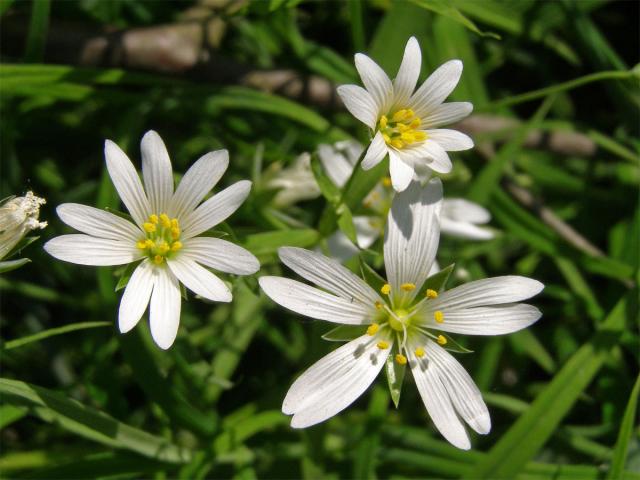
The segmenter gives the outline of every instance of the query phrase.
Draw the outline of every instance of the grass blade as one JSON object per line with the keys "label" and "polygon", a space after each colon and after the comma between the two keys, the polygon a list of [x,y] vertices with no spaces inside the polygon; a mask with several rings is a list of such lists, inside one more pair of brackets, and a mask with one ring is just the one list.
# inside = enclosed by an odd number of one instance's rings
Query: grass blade
{"label": "grass blade", "polygon": [[627,458],[629,442],[634,429],[634,424],[640,390],[640,375],[639,375],[632,390],[621,424],[617,441],[615,446],[612,464],[606,479],[612,480],[620,478],[623,472],[626,459]]}
{"label": "grass blade", "polygon": [[3,350],[8,350],[21,347],[25,345],[51,337],[75,331],[101,327],[111,326],[112,322],[98,321],[91,322],[83,322],[50,329],[31,335],[6,342],[2,347]]}

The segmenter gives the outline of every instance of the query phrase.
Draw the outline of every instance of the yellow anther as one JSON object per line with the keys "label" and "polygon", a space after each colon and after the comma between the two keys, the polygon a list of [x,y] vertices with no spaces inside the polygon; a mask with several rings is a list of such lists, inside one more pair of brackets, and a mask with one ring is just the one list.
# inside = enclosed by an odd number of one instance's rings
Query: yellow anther
{"label": "yellow anther", "polygon": [[443,335],[439,335],[437,339],[438,344],[443,345],[447,344],[447,340]]}
{"label": "yellow anther", "polygon": [[391,139],[391,144],[394,148],[401,149],[403,148],[404,144],[400,139],[393,139],[392,141]]}
{"label": "yellow anther", "polygon": [[160,215],[160,222],[161,222],[163,227],[166,228],[170,228],[171,226],[171,221],[167,214],[165,213],[164,213]]}
{"label": "yellow anther", "polygon": [[382,133],[384,134],[382,135],[385,142],[385,143],[390,144],[391,142],[391,137],[387,134]]}
{"label": "yellow anther", "polygon": [[158,216],[155,214],[153,214],[149,216],[148,221],[152,223],[157,224],[158,222]]}
{"label": "yellow anther", "polygon": [[167,253],[171,248],[167,242],[165,241],[163,241],[158,247],[157,249],[159,253],[159,254],[163,255]]}
{"label": "yellow anther", "polygon": [[366,333],[370,336],[372,336],[376,334],[379,329],[379,325],[377,323],[373,323],[367,328]]}
{"label": "yellow anther", "polygon": [[423,141],[427,139],[427,135],[426,132],[418,130],[413,132],[414,137],[414,141]]}
{"label": "yellow anther", "polygon": [[171,230],[171,236],[174,240],[179,238],[180,236],[180,229],[177,227],[172,227]]}
{"label": "yellow anther", "polygon": [[415,129],[419,127],[421,125],[421,121],[420,118],[416,118],[410,123],[409,127],[412,129]]}
{"label": "yellow anther", "polygon": [[377,343],[377,347],[382,350],[389,348],[389,343],[385,341],[380,341]]}
{"label": "yellow anther", "polygon": [[376,309],[380,310],[383,309],[384,306],[382,302],[378,301],[376,301],[374,305],[375,305]]}
{"label": "yellow anther", "polygon": [[406,365],[407,363],[407,359],[404,355],[400,354],[398,354],[395,356],[395,360],[398,364],[402,365]]}
{"label": "yellow anther", "polygon": [[382,294],[387,295],[391,292],[391,288],[390,284],[384,284],[381,288],[380,290]]}
{"label": "yellow anther", "polygon": [[159,255],[155,255],[153,259],[154,263],[158,265],[159,265],[163,262],[164,258],[163,256]]}
{"label": "yellow anther", "polygon": [[145,242],[146,248],[151,249],[154,247],[155,247],[155,242],[149,239],[148,238]]}
{"label": "yellow anther", "polygon": [[388,123],[388,119],[386,115],[382,115],[379,122],[380,128],[382,129],[386,128]]}
{"label": "yellow anther", "polygon": [[405,143],[410,144],[414,142],[416,140],[414,134],[415,132],[410,131],[406,131],[401,134],[401,138]]}
{"label": "yellow anther", "polygon": [[145,222],[144,224],[143,222],[143,228],[146,232],[151,233],[155,232],[156,230],[156,225],[153,223],[149,222]]}
{"label": "yellow anther", "polygon": [[415,284],[411,283],[402,283],[400,287],[403,291],[408,292],[415,290],[416,286]]}
{"label": "yellow anther", "polygon": [[394,122],[398,122],[406,119],[407,117],[408,111],[405,109],[401,109],[394,113],[392,117],[392,121]]}
{"label": "yellow anther", "polygon": [[425,350],[421,347],[419,347],[415,349],[415,355],[420,358],[424,356],[425,354]]}
{"label": "yellow anther", "polygon": [[182,244],[180,241],[176,241],[172,243],[171,247],[171,251],[175,252],[181,249],[183,245]]}
{"label": "yellow anther", "polygon": [[141,249],[145,249],[147,248],[147,244],[146,240],[141,240],[136,243],[137,248]]}
{"label": "yellow anther", "polygon": [[172,220],[171,218],[171,227],[174,228],[179,228],[179,223],[177,218],[173,218]]}
{"label": "yellow anther", "polygon": [[435,321],[439,323],[443,323],[444,321],[444,315],[442,311],[438,310],[434,312],[434,317]]}
{"label": "yellow anther", "polygon": [[427,289],[425,293],[426,297],[430,299],[434,299],[438,297],[438,293],[435,290],[431,289]]}
{"label": "yellow anther", "polygon": [[383,186],[388,187],[390,187],[392,184],[392,182],[390,178],[388,177],[384,177],[382,180],[382,182]]}

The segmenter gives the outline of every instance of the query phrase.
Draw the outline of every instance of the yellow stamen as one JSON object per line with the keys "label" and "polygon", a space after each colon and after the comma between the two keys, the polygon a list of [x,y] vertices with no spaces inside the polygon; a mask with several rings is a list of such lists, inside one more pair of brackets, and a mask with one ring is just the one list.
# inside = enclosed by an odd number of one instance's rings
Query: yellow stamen
{"label": "yellow stamen", "polygon": [[395,361],[399,364],[401,365],[405,365],[407,362],[407,358],[403,355],[401,354],[397,354],[395,357]]}
{"label": "yellow stamen", "polygon": [[411,129],[415,129],[419,127],[421,125],[421,121],[420,118],[415,118],[409,125]]}
{"label": "yellow stamen", "polygon": [[175,218],[171,219],[171,227],[174,228],[179,228],[179,223],[177,219],[178,218]]}
{"label": "yellow stamen", "polygon": [[171,248],[167,242],[165,241],[163,241],[158,247],[158,252],[162,255],[166,254]]}
{"label": "yellow stamen", "polygon": [[434,290],[431,289],[427,289],[425,293],[426,297],[430,299],[433,299],[438,297],[438,293]]}
{"label": "yellow stamen", "polygon": [[384,306],[382,302],[378,301],[376,301],[374,305],[375,305],[376,309],[380,310],[383,309]]}
{"label": "yellow stamen", "polygon": [[153,223],[149,222],[145,222],[144,224],[143,222],[143,228],[146,232],[151,233],[155,232],[156,230],[156,225]]}
{"label": "yellow stamen", "polygon": [[158,223],[158,216],[155,214],[153,214],[148,217],[149,222],[156,224]]}
{"label": "yellow stamen", "polygon": [[446,345],[447,344],[447,340],[443,335],[439,335],[437,339],[438,344],[442,345]]}
{"label": "yellow stamen", "polygon": [[404,144],[401,140],[397,139],[392,139],[391,141],[391,145],[396,148],[398,149],[402,149],[404,145]]}
{"label": "yellow stamen", "polygon": [[390,187],[392,184],[391,179],[388,177],[384,177],[382,180],[383,185],[386,187]]}
{"label": "yellow stamen", "polygon": [[160,265],[163,261],[164,257],[160,255],[155,255],[153,261],[154,259],[154,263],[157,263],[155,264]]}
{"label": "yellow stamen", "polygon": [[175,252],[181,249],[183,245],[182,244],[180,241],[176,241],[172,243],[171,247],[171,251]]}
{"label": "yellow stamen", "polygon": [[146,249],[147,247],[147,245],[146,240],[141,240],[136,243],[137,248],[142,249]]}
{"label": "yellow stamen", "polygon": [[415,352],[414,352],[416,356],[420,358],[424,356],[425,354],[425,350],[421,347],[417,347],[419,348],[416,348]]}
{"label": "yellow stamen", "polygon": [[373,323],[367,328],[366,332],[369,336],[373,336],[379,330],[379,326],[377,323]]}
{"label": "yellow stamen", "polygon": [[415,290],[416,286],[415,284],[411,283],[402,283],[400,287],[403,291],[408,292]]}
{"label": "yellow stamen", "polygon": [[386,128],[388,123],[388,117],[387,119],[386,115],[382,115],[379,122],[380,126],[381,130],[382,129]]}
{"label": "yellow stamen", "polygon": [[414,132],[406,131],[401,134],[401,139],[408,144],[410,144],[414,142],[415,140]]}
{"label": "yellow stamen", "polygon": [[397,122],[401,121],[405,119],[408,112],[406,109],[401,109],[394,113],[392,117],[392,122]]}
{"label": "yellow stamen", "polygon": [[390,144],[391,142],[391,137],[387,134],[382,133],[384,134],[382,135],[384,140],[385,140],[385,143]]}
{"label": "yellow stamen", "polygon": [[155,242],[149,239],[148,238],[145,242],[145,244],[146,248],[151,249],[154,247],[155,247]]}
{"label": "yellow stamen", "polygon": [[443,323],[444,321],[444,315],[442,311],[438,310],[434,312],[434,317],[435,321],[439,323]]}
{"label": "yellow stamen", "polygon": [[163,227],[166,228],[170,228],[171,226],[171,221],[167,214],[166,213],[162,213],[160,216],[160,222],[161,222]]}
{"label": "yellow stamen", "polygon": [[380,341],[377,343],[377,347],[382,350],[389,348],[389,346],[388,342],[384,341]]}
{"label": "yellow stamen", "polygon": [[422,141],[426,140],[427,136],[426,132],[417,130],[413,132],[414,139],[414,143],[416,141]]}
{"label": "yellow stamen", "polygon": [[380,290],[382,294],[387,295],[391,292],[391,288],[390,284],[384,284],[381,288]]}
{"label": "yellow stamen", "polygon": [[180,229],[176,227],[172,227],[174,228],[171,228],[171,235],[172,239],[176,239],[179,238],[180,234]]}

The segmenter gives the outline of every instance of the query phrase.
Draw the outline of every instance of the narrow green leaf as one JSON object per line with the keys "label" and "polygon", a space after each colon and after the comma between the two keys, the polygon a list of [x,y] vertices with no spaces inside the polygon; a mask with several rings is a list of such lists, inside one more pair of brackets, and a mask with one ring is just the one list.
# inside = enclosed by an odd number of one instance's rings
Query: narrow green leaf
{"label": "narrow green leaf", "polygon": [[111,326],[112,322],[100,321],[95,321],[91,322],[82,322],[46,330],[24,337],[6,342],[2,346],[2,350],[8,350],[21,347],[25,345],[45,339],[50,337],[80,330]]}
{"label": "narrow green leaf", "polygon": [[0,430],[19,420],[28,414],[28,409],[27,407],[12,405],[10,404],[0,405]]}
{"label": "narrow green leaf", "polygon": [[611,467],[606,478],[612,480],[620,478],[624,470],[625,463],[628,453],[628,446],[635,427],[635,419],[638,402],[638,398],[640,393],[640,375],[639,375],[632,390],[620,427],[614,451]]}
{"label": "narrow green leaf", "polygon": [[611,348],[615,345],[624,327],[626,317],[637,311],[635,292],[630,292],[618,302],[594,337],[574,354],[533,402],[530,407],[500,439],[483,459],[469,471],[476,478],[513,478],[525,468],[526,464],[539,450],[555,431],[562,420],[597,373],[607,357]]}
{"label": "narrow green leaf", "polygon": [[288,246],[307,247],[315,245],[319,238],[318,231],[311,229],[302,229],[298,230],[290,230],[267,232],[249,235],[242,242],[243,246],[257,256],[264,255],[270,255],[276,253],[278,248],[282,246]]}
{"label": "narrow green leaf", "polygon": [[335,207],[339,204],[341,195],[340,189],[335,185],[324,171],[321,163],[318,158],[317,154],[314,153],[311,157],[311,167],[313,174],[322,194],[329,203]]}
{"label": "narrow green leaf", "polygon": [[362,52],[365,47],[365,40],[363,16],[363,0],[352,0],[348,2],[350,23],[351,36],[353,49],[356,52]]}
{"label": "narrow green leaf", "polygon": [[362,276],[365,282],[373,288],[376,292],[380,292],[381,288],[388,282],[382,277],[372,268],[360,257],[360,267]]}
{"label": "narrow green leaf", "polygon": [[25,265],[31,261],[28,257],[15,260],[5,261],[0,262],[0,274],[8,272],[19,268]]}
{"label": "narrow green leaf", "polygon": [[338,219],[337,223],[340,229],[347,237],[353,244],[357,244],[357,233],[353,222],[353,218],[350,210],[344,203],[337,208],[336,212]]}
{"label": "narrow green leaf", "polygon": [[365,326],[361,325],[341,325],[334,328],[321,336],[322,339],[329,341],[339,342],[350,341],[363,335],[365,330]]}
{"label": "narrow green leaf", "polygon": [[126,265],[119,277],[118,281],[115,287],[116,292],[126,287],[133,273],[140,263],[136,262],[132,263]]}
{"label": "narrow green leaf", "polygon": [[525,329],[509,336],[508,338],[515,350],[524,352],[540,366],[543,370],[552,375],[556,369],[556,363],[544,346],[532,332],[531,330]]}
{"label": "narrow green leaf", "polygon": [[475,24],[475,23],[465,16],[449,2],[442,0],[410,0],[415,4],[421,7],[451,19],[459,23],[469,30],[481,36],[497,39],[501,38],[498,34],[491,32],[482,32]]}
{"label": "narrow green leaf", "polygon": [[3,402],[15,405],[23,405],[31,407],[30,414],[35,415],[48,422],[56,423],[62,428],[85,438],[116,448],[126,449],[147,457],[173,463],[181,463],[188,462],[192,453],[187,449],[178,447],[165,439],[148,433],[120,422],[105,414],[53,391],[23,382],[7,379],[0,379],[0,393],[3,397]]}
{"label": "narrow green leaf", "polygon": [[49,21],[50,5],[50,0],[33,0],[32,5],[32,9],[28,36],[25,51],[25,62],[30,63],[41,61],[43,56],[46,42]]}

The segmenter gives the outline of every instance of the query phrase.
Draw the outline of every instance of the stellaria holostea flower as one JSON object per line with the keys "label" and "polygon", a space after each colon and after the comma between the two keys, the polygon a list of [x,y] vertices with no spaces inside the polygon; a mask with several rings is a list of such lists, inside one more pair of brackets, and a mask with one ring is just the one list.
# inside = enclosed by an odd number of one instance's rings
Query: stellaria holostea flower
{"label": "stellaria holostea flower", "polygon": [[36,196],[29,190],[24,197],[16,197],[10,198],[0,206],[0,260],[6,256],[20,241],[28,232],[37,229],[42,229],[47,226],[47,222],[40,222],[38,219],[40,206],[46,203],[45,199]]}
{"label": "stellaria holostea flower", "polygon": [[120,265],[141,261],[133,272],[121,300],[119,311],[119,329],[124,334],[136,325],[150,304],[150,324],[152,337],[158,346],[166,350],[173,344],[178,330],[181,306],[180,281],[193,292],[208,300],[230,303],[232,295],[226,284],[205,267],[241,275],[254,274],[259,268],[259,261],[246,250],[225,240],[200,235],[226,219],[240,206],[250,192],[251,181],[239,181],[201,203],[204,198],[220,179],[228,166],[228,152],[224,150],[210,152],[199,159],[186,173],[174,193],[172,166],[165,145],[155,131],[148,131],[141,141],[143,186],[133,164],[122,150],[108,139],[105,143],[105,155],[108,172],[120,197],[130,213],[134,223],[108,212],[84,205],[68,203],[57,207],[58,216],[68,225],[84,233],[64,235],[52,239],[44,247],[49,254],[61,260],[79,264],[97,266]]}
{"label": "stellaria holostea flower", "polygon": [[466,135],[453,129],[440,129],[436,127],[456,122],[467,116],[472,110],[472,104],[468,102],[443,103],[458,83],[462,70],[462,61],[450,60],[441,66],[414,92],[421,68],[421,51],[416,39],[412,36],[407,43],[402,62],[393,83],[383,70],[369,57],[361,53],[355,54],[355,64],[365,88],[355,85],[345,85],[338,87],[338,92],[346,107],[355,117],[369,127],[373,137],[362,162],[363,169],[370,169],[389,155],[391,180],[395,191],[402,191],[408,186],[415,174],[424,179],[431,170],[441,173],[448,173],[452,167],[447,151],[459,151],[473,148],[473,141]]}
{"label": "stellaria holostea flower", "polygon": [[439,239],[439,215],[442,197],[442,185],[438,179],[432,179],[425,188],[416,181],[395,197],[388,218],[384,247],[387,281],[378,291],[336,261],[317,253],[298,248],[282,247],[278,253],[283,263],[319,288],[281,277],[265,276],[258,279],[263,291],[276,302],[293,311],[312,318],[341,324],[362,326],[362,335],[332,352],[305,371],[292,385],[283,402],[282,412],[293,415],[291,425],[296,428],[304,428],[326,420],[340,412],[358,398],[374,380],[390,356],[400,366],[408,365],[427,410],[436,427],[449,442],[461,449],[470,449],[470,441],[462,420],[478,433],[487,434],[491,426],[488,410],[476,385],[465,370],[446,349],[448,340],[441,332],[481,335],[495,335],[515,332],[536,322],[541,314],[535,306],[517,303],[539,293],[544,288],[540,282],[519,276],[506,276],[474,281],[441,293],[424,287],[425,281],[435,257]]}

